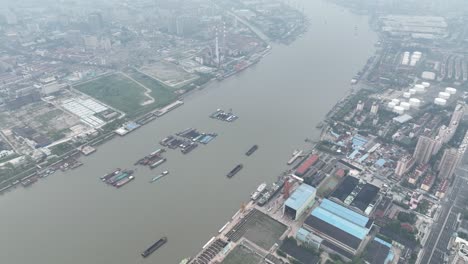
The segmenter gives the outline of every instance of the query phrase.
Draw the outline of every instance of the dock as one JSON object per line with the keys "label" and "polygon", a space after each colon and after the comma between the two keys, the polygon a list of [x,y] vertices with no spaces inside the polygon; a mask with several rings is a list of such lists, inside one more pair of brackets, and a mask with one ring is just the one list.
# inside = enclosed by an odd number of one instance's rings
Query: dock
{"label": "dock", "polygon": [[294,163],[299,157],[303,156],[303,150],[295,150],[293,153],[293,155],[291,159],[287,162],[287,165],[290,165]]}

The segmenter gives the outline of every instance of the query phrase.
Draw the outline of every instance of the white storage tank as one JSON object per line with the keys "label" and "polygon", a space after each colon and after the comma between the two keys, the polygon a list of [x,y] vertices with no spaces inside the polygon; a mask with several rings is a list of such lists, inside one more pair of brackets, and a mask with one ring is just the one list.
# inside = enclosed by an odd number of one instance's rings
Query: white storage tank
{"label": "white storage tank", "polygon": [[449,99],[450,98],[450,94],[446,92],[439,92],[439,98],[445,99]]}
{"label": "white storage tank", "polygon": [[395,106],[393,109],[394,112],[401,115],[402,114],[404,113],[405,109],[401,106]]}
{"label": "white storage tank", "polygon": [[393,102],[389,102],[388,105],[389,108],[393,110],[393,109],[396,105],[397,104]]}
{"label": "white storage tank", "polygon": [[403,102],[399,105],[405,109],[403,110],[409,110],[411,105],[409,105],[411,104],[407,102]]}
{"label": "white storage tank", "polygon": [[421,102],[419,99],[415,98],[411,98],[409,101],[409,103],[411,106],[412,107],[416,108],[420,106]]}
{"label": "white storage tank", "polygon": [[428,82],[424,82],[420,83],[426,88],[429,88],[430,87],[430,83]]}
{"label": "white storage tank", "polygon": [[446,103],[447,101],[445,99],[441,98],[435,98],[434,103],[437,105],[443,106],[447,104]]}
{"label": "white storage tank", "polygon": [[416,90],[414,88],[410,88],[412,89],[409,89],[410,94],[414,95],[415,93],[416,95]]}
{"label": "white storage tank", "polygon": [[409,92],[404,92],[403,95],[404,98],[410,98],[411,97],[411,93]]}
{"label": "white storage tank", "polygon": [[452,95],[456,94],[457,90],[456,89],[451,87],[447,87],[445,90],[445,92],[450,94]]}
{"label": "white storage tank", "polygon": [[421,84],[417,84],[414,86],[414,90],[415,89],[417,93],[423,93],[425,91],[425,87]]}

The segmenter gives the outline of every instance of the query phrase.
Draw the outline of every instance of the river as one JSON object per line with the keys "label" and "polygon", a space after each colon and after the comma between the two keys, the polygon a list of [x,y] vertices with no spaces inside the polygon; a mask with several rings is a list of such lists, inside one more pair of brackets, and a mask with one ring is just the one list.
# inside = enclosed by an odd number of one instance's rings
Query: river
{"label": "river", "polygon": [[[222,82],[215,82],[185,99],[185,105],[123,138],[117,138],[100,147],[96,153],[83,159],[85,165],[73,171],[58,173],[40,181],[30,188],[14,190],[0,197],[0,262],[11,264],[84,264],[123,264],[138,263],[177,264],[182,258],[194,255],[240,207],[254,189],[263,181],[271,183],[287,167],[286,163],[294,149],[305,146],[304,138],[315,138],[319,135],[315,127],[330,109],[350,88],[350,80],[373,53],[377,37],[368,26],[368,17],[353,15],[341,7],[319,0],[305,0],[303,5],[311,23],[309,31],[291,45],[274,45],[271,53],[255,66]],[[162,167],[152,171],[139,167],[135,175],[137,179],[120,189],[110,188],[97,178],[116,167],[130,168],[137,159],[158,148],[158,141],[168,135],[192,126],[206,132],[215,132],[220,135],[207,146],[200,146],[188,155],[183,155],[178,151],[169,151],[164,155],[169,159]],[[217,108],[232,109],[240,118],[232,124],[207,118]],[[148,258],[143,260],[139,253],[162,236],[168,236],[168,243]],[[231,179],[224,177],[237,163],[244,163],[244,169]],[[166,169],[171,171],[169,175],[155,183],[149,185],[150,178]],[[249,158],[243,154],[255,143],[260,148]]]}

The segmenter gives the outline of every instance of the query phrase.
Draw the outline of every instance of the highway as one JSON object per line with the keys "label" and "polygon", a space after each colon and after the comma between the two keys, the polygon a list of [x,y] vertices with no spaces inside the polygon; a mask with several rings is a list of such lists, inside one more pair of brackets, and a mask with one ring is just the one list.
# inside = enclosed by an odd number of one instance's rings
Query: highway
{"label": "highway", "polygon": [[457,230],[458,222],[458,215],[463,212],[468,196],[468,167],[467,156],[465,155],[462,166],[457,169],[455,179],[451,189],[447,190],[448,194],[441,204],[441,211],[438,219],[434,224],[426,244],[424,245],[422,257],[418,259],[418,263],[425,264],[439,264],[444,263],[444,258],[449,252],[448,246],[451,238]]}

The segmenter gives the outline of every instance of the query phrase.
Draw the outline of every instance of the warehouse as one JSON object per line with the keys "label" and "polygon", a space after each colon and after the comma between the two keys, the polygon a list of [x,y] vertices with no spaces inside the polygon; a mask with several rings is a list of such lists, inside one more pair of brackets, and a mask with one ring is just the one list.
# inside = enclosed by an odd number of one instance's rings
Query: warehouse
{"label": "warehouse", "polygon": [[372,221],[368,218],[330,200],[324,199],[320,205],[320,206],[314,209],[304,223],[304,228],[313,232],[325,240],[341,249],[354,255],[360,249],[372,226]]}
{"label": "warehouse", "polygon": [[312,206],[315,200],[316,193],[316,189],[309,185],[305,184],[301,184],[292,194],[286,201],[284,206],[283,213],[288,216],[295,220],[299,218],[302,213]]}
{"label": "warehouse", "polygon": [[300,165],[297,169],[294,174],[295,176],[300,177],[304,176],[305,173],[319,160],[319,156],[315,154],[313,154]]}

